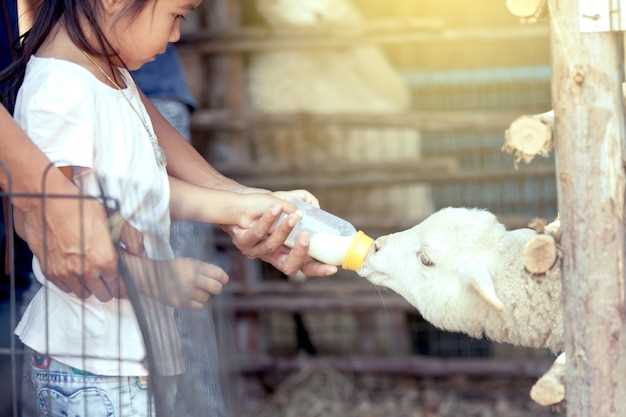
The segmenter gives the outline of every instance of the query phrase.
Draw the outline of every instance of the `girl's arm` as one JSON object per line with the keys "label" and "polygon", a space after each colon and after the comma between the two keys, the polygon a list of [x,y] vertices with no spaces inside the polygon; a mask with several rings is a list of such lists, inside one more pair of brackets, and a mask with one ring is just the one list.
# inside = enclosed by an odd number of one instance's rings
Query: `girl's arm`
{"label": "girl's arm", "polygon": [[289,214],[293,213],[297,210],[291,203],[270,193],[240,193],[229,191],[210,189],[191,184],[170,176],[171,195],[170,200],[170,208],[172,219],[190,220],[213,224],[238,226],[244,228],[250,227],[252,223],[266,212],[271,211],[275,216],[283,212]]}
{"label": "girl's arm", "polygon": [[181,135],[159,112],[145,95],[141,92],[141,97],[148,113],[157,136],[167,158],[167,168],[169,175],[198,186],[213,189],[240,192],[244,191],[248,188],[224,176],[213,168]]}
{"label": "girl's arm", "polygon": [[[235,245],[244,255],[261,259],[273,265],[278,269],[287,274],[292,274],[299,270],[310,276],[324,276],[334,274],[336,270],[335,266],[326,265],[313,261],[308,256],[308,243],[301,241],[290,251],[286,254],[282,245],[291,230],[288,226],[290,222],[285,222],[283,227],[278,227],[272,232],[272,227],[278,217],[269,211],[261,216],[250,228],[224,227]],[[147,98],[142,93],[142,98],[150,117],[160,144],[163,148],[168,160],[168,173],[172,176],[200,187],[218,189],[243,193],[249,191],[248,187],[240,184],[233,180],[223,176],[207,163],[204,159],[163,117]]]}

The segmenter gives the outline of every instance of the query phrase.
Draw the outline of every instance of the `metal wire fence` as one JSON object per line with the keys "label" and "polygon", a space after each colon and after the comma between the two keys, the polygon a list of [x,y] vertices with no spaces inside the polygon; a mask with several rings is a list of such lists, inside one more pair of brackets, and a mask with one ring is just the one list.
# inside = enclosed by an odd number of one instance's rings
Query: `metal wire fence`
{"label": "metal wire fence", "polygon": [[[72,294],[62,294],[60,289],[45,279],[39,282],[32,276],[18,277],[15,269],[16,237],[13,231],[13,200],[29,198],[40,200],[44,219],[51,201],[62,200],[78,206],[79,218],[72,218],[69,210],[66,222],[75,224],[81,236],[81,246],[84,252],[84,205],[97,202],[105,207],[110,220],[120,215],[121,205],[106,192],[109,185],[99,180],[97,191],[80,182],[80,194],[70,195],[51,194],[46,191],[46,177],[51,165],[42,179],[42,193],[13,193],[10,172],[0,163],[0,170],[9,180],[9,186],[0,196],[8,202],[5,229],[7,255],[5,265],[7,273],[0,305],[0,368],[3,372],[0,395],[0,415],[15,417],[68,415],[71,410],[81,416],[119,415],[124,416],[132,410],[147,410],[147,415],[162,416],[230,415],[227,395],[229,371],[224,367],[228,360],[217,361],[219,351],[230,352],[221,348],[220,329],[226,328],[219,302],[211,303],[207,308],[197,311],[173,308],[186,289],[169,259],[150,260],[150,248],[143,260],[130,260],[122,242],[116,241],[119,277],[128,288],[128,297],[101,303],[92,296],[83,300]],[[47,271],[49,242],[51,238],[44,228],[42,235],[43,256],[34,264],[35,270]],[[34,324],[40,331],[25,338],[23,328],[20,337],[30,346],[25,346],[15,335],[16,330]],[[91,373],[94,364],[107,364],[114,368],[107,376]],[[205,259],[207,255],[199,246],[192,255],[189,246],[177,248],[186,255]],[[178,229],[177,240],[191,240],[197,231],[192,226],[188,231]],[[138,339],[144,356],[138,357],[126,348]],[[111,338],[104,343],[95,343],[93,337],[102,334],[105,328]],[[54,386],[59,380],[73,384],[71,389],[65,390]],[[106,392],[93,385],[104,381],[110,385]],[[144,368],[146,373],[135,374],[126,370]],[[69,308],[59,307],[59,297],[63,297]],[[65,328],[79,325],[73,333],[65,332]],[[59,340],[60,336],[71,335],[71,340]],[[142,231],[147,234],[155,232],[148,227]],[[30,322],[17,325],[26,316]],[[125,196],[132,200],[135,196],[130,193]],[[30,279],[30,288],[24,284]]]}

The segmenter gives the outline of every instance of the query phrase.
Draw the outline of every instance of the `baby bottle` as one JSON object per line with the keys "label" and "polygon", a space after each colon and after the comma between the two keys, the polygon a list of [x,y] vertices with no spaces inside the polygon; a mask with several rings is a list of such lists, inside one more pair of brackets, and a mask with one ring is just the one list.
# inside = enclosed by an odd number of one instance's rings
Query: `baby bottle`
{"label": "baby bottle", "polygon": [[[320,209],[301,200],[291,199],[290,202],[294,204],[302,214],[302,218],[293,229],[285,241],[286,246],[293,247],[302,232],[306,232],[310,235],[309,256],[321,262],[332,265],[341,266],[345,269],[355,271],[359,270],[374,243],[373,239],[361,231],[357,231],[352,224],[332,214]],[[279,219],[279,223],[285,220],[287,216],[283,214]]]}

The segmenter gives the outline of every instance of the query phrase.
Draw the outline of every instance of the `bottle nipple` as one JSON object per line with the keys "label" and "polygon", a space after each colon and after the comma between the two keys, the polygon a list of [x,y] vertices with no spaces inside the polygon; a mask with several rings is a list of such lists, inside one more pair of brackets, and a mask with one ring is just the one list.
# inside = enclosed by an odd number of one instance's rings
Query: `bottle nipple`
{"label": "bottle nipple", "polygon": [[342,267],[347,270],[358,271],[363,264],[369,252],[371,247],[374,243],[374,240],[363,232],[359,231],[354,237],[346,254],[342,263]]}

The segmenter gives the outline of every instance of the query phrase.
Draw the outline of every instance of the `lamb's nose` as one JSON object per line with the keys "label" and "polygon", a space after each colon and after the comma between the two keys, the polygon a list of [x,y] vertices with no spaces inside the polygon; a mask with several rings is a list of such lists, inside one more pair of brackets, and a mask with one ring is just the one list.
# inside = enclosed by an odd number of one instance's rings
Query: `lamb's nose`
{"label": "lamb's nose", "polygon": [[378,251],[383,248],[384,244],[385,246],[386,237],[381,237],[377,239],[376,238],[374,245],[376,251]]}

